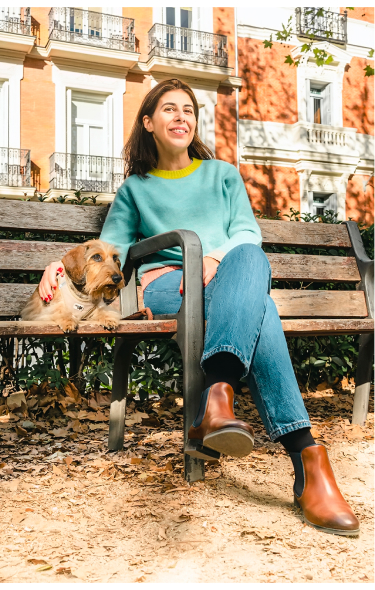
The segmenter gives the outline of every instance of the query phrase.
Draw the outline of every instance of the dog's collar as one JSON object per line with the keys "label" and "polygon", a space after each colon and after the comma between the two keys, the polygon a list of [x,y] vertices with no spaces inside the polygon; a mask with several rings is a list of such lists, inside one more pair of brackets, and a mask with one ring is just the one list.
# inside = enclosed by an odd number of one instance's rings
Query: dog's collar
{"label": "dog's collar", "polygon": [[78,294],[66,273],[64,268],[64,275],[62,278],[60,274],[57,277],[58,286],[67,310],[72,313],[75,318],[81,320],[88,319],[96,307],[87,295]]}

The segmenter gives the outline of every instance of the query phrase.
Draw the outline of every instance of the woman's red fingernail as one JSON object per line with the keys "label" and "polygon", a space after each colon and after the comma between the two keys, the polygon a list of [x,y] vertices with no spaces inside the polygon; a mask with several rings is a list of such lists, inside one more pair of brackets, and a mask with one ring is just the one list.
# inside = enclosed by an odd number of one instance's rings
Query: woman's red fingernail
{"label": "woman's red fingernail", "polygon": [[61,267],[57,269],[58,272],[62,272],[63,271],[63,267],[62,269]]}
{"label": "woman's red fingernail", "polygon": [[46,302],[49,302],[48,298],[44,298],[45,303]]}
{"label": "woman's red fingernail", "polygon": [[181,288],[179,291],[181,295],[183,294],[183,290]]}
{"label": "woman's red fingernail", "polygon": [[60,276],[61,276],[62,279],[64,276],[64,274],[62,272]]}
{"label": "woman's red fingernail", "polygon": [[48,297],[49,300],[52,300],[52,295],[49,294]]}
{"label": "woman's red fingernail", "polygon": [[56,288],[57,287],[53,286],[52,289],[56,290]]}

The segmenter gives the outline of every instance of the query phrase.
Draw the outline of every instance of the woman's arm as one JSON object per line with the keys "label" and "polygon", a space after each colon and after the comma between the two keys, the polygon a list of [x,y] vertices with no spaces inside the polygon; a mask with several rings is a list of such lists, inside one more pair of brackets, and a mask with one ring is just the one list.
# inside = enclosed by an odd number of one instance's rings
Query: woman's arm
{"label": "woman's arm", "polygon": [[127,187],[125,182],[118,191],[107,216],[100,235],[100,239],[115,246],[119,253],[121,263],[122,267],[125,263],[129,248],[135,243],[140,222],[140,216],[137,208],[134,202],[130,189]]}
{"label": "woman's arm", "polygon": [[42,299],[47,302],[51,301],[53,298],[53,292],[57,287],[57,282],[56,278],[57,272],[63,272],[62,261],[55,261],[46,267],[41,280],[39,284],[39,294]]}
{"label": "woman's arm", "polygon": [[206,255],[219,261],[223,258],[225,254],[238,245],[245,243],[250,243],[261,246],[262,242],[262,238],[260,228],[256,221],[244,183],[241,176],[234,166],[228,166],[228,171],[224,178],[223,185],[223,189],[230,201],[230,221],[228,231],[228,239],[213,251]]}

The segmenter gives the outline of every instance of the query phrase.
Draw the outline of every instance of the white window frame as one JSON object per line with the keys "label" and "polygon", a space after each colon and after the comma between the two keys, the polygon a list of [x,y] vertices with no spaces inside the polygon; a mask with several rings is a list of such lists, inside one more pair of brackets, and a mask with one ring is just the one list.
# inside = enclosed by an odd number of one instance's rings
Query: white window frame
{"label": "white window frame", "polygon": [[337,194],[328,192],[328,193],[316,191],[309,191],[309,210],[312,215],[322,215],[318,211],[320,203],[319,203],[314,199],[324,199],[325,203],[321,203],[322,207],[324,207],[324,211],[331,210],[335,213],[337,213]]}
{"label": "white window frame", "polygon": [[321,125],[332,125],[332,112],[333,108],[332,101],[332,83],[325,84],[321,82],[316,82],[312,80],[306,80],[307,100],[306,99],[307,114],[307,121],[314,124],[314,116],[313,105],[315,96],[313,90],[320,90],[321,94],[320,96],[321,106]]}
{"label": "white window frame", "polygon": [[[112,95],[107,95],[96,93],[81,92],[68,89],[67,92],[67,144],[69,153],[73,153],[72,138],[72,129],[73,123],[71,109],[72,101],[74,98],[83,100],[85,99],[91,102],[97,102],[104,103],[103,135],[105,139],[102,157],[113,157],[113,141],[112,137],[113,125],[111,125]],[[76,123],[87,127],[89,123],[88,118],[83,120],[77,120]],[[86,153],[82,155],[89,155],[89,144],[87,139]],[[93,120],[92,125],[97,124]]]}
{"label": "white window frame", "polygon": [[[192,6],[192,22],[191,29],[206,32],[213,33],[213,7],[209,6],[200,6],[202,7]],[[158,6],[153,6],[153,23],[166,24],[166,7]],[[176,18],[176,25],[174,26],[179,26]],[[178,9],[181,7],[176,7],[174,8]]]}
{"label": "white window frame", "polygon": [[86,92],[93,94],[107,95],[106,107],[108,126],[108,157],[120,157],[124,145],[123,96],[126,90],[126,81],[123,74],[108,73],[104,71],[92,70],[88,72],[64,69],[53,63],[52,72],[52,79],[56,86],[55,99],[55,152],[70,153],[71,145],[71,135],[68,130],[71,129],[71,93],[69,101],[69,91]]}
{"label": "white window frame", "polygon": [[0,134],[2,144],[0,147],[20,149],[21,129],[21,120],[20,122],[21,110],[20,83],[23,76],[23,60],[12,59],[8,62],[2,57],[0,63],[1,96],[0,101],[0,123],[2,130]]}

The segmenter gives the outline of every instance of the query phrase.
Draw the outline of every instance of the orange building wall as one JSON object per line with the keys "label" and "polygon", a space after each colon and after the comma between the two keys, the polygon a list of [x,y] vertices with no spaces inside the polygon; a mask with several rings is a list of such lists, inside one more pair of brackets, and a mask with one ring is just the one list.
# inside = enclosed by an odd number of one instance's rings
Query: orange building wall
{"label": "orange building wall", "polygon": [[298,121],[297,92],[297,75],[296,68],[284,63],[286,55],[290,53],[291,47],[275,43],[271,49],[265,49],[262,41],[238,37],[239,74],[242,78],[242,89],[240,94],[239,115],[240,119],[250,119],[260,121],[268,121],[292,124]]}
{"label": "orange building wall", "polygon": [[49,187],[49,157],[55,150],[55,85],[52,81],[52,66],[44,60],[26,58],[24,64],[24,76],[21,82],[21,148],[30,149],[32,162],[41,169],[41,191],[47,191]]}
{"label": "orange building wall", "polygon": [[374,61],[353,57],[344,74],[343,85],[343,123],[344,127],[355,127],[359,133],[374,135],[374,78],[365,77],[364,67],[368,64],[374,67]]}
{"label": "orange building wall", "polygon": [[288,213],[291,206],[300,211],[300,203],[299,180],[298,174],[294,168],[248,164],[240,164],[240,172],[244,181],[254,212],[258,210],[263,214],[270,216],[276,216],[277,210],[281,210],[281,214]]}
{"label": "orange building wall", "polygon": [[31,11],[33,34],[37,36],[36,44],[39,45],[44,46],[48,43],[49,15],[50,8],[46,7],[41,7],[39,8],[35,7],[31,7]]}
{"label": "orange building wall", "polygon": [[236,112],[236,103],[235,90],[229,87],[219,87],[217,95],[217,104],[215,108],[215,128],[216,158],[226,161],[236,166],[237,164],[237,135]]}
{"label": "orange building wall", "polygon": [[136,41],[136,51],[141,53],[140,57],[140,61],[147,61],[148,57],[148,32],[151,28],[153,24],[153,9],[149,7],[126,7],[122,9],[123,17],[135,18],[135,27],[134,29]]}
{"label": "orange building wall", "polygon": [[361,222],[368,226],[374,223],[374,178],[372,177],[361,175],[354,175],[348,180],[346,199],[346,219],[350,217],[357,222]]}
{"label": "orange building wall", "polygon": [[218,34],[227,35],[228,62],[228,67],[235,68],[235,27],[234,8],[222,7],[213,8],[213,29],[214,33]]}
{"label": "orange building wall", "polygon": [[145,76],[128,73],[126,80],[126,91],[124,95],[124,145],[129,136],[139,108],[145,95],[151,90],[151,83],[149,78]]}
{"label": "orange building wall", "polygon": [[363,7],[365,8],[358,7],[354,7],[354,10],[349,10],[346,8],[341,7],[339,12],[343,13],[346,9],[347,10],[348,18],[351,18],[361,20],[368,22],[374,23],[374,7]]}

